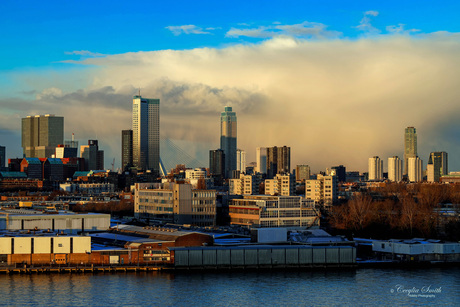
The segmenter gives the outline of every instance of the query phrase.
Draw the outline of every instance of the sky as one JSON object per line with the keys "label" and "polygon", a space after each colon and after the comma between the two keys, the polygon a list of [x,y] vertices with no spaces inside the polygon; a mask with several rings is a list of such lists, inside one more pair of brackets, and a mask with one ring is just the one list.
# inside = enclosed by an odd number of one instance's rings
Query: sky
{"label": "sky", "polygon": [[[131,128],[132,96],[140,90],[143,97],[160,99],[160,120],[161,138],[172,141],[207,166],[209,150],[219,148],[220,113],[225,106],[232,106],[238,117],[238,147],[246,151],[248,162],[255,161],[256,147],[291,146],[291,166],[308,163],[314,173],[342,163],[349,170],[367,171],[368,158],[377,155],[383,159],[385,170],[387,158],[396,155],[402,158],[404,127],[416,126],[418,137],[418,154],[426,165],[430,151],[446,151],[449,155],[449,171],[460,171],[460,86],[460,21],[457,16],[460,6],[459,1],[444,1],[436,7],[433,1],[140,1],[19,1],[5,0],[0,2],[0,145],[7,147],[7,158],[22,157],[20,118],[37,114],[53,114],[64,116],[66,140],[74,133],[82,146],[89,139],[97,139],[105,154],[106,169],[115,158],[115,167],[119,167],[121,158],[121,130]],[[162,153],[163,161],[169,155],[165,149]]]}

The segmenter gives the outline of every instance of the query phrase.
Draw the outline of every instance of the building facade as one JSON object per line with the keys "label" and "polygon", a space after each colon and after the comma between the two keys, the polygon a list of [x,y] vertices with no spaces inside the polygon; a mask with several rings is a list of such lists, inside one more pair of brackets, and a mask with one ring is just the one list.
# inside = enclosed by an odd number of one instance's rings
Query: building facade
{"label": "building facade", "polygon": [[305,198],[313,201],[318,204],[323,204],[329,206],[336,202],[338,198],[338,184],[336,176],[329,176],[317,175],[317,180],[305,180]]}
{"label": "building facade", "polygon": [[382,160],[377,156],[373,156],[375,157],[369,158],[368,165],[368,179],[369,181],[376,180],[383,180],[383,160]]}
{"label": "building facade", "polygon": [[423,161],[418,157],[410,157],[408,160],[408,178],[410,182],[419,182],[423,180],[423,171],[422,173],[423,167]]}
{"label": "building facade", "polygon": [[237,150],[237,166],[236,170],[238,170],[244,173],[246,170],[246,153],[244,150],[238,149]]}
{"label": "building facade", "polygon": [[236,113],[232,111],[232,107],[227,107],[226,105],[224,112],[221,113],[220,122],[221,120],[221,128],[220,149],[225,153],[224,160],[225,170],[224,174],[225,178],[230,178],[232,171],[237,169],[237,120]]}
{"label": "building facade", "polygon": [[63,144],[64,140],[64,118],[50,114],[49,114],[42,116],[44,115],[27,116],[26,118],[22,118],[22,143],[23,153],[25,157],[47,158],[47,157],[51,158],[55,153],[55,149],[59,144]]}
{"label": "building facade", "polygon": [[240,174],[240,178],[236,179],[229,179],[229,195],[252,195],[259,194],[259,186],[262,180],[261,174],[252,175]]}
{"label": "building facade", "polygon": [[151,170],[159,175],[160,171],[160,99],[148,99],[136,95],[133,99],[132,129],[133,133],[132,143],[133,153],[133,166],[140,170]]}
{"label": "building facade", "polygon": [[402,161],[398,156],[388,157],[388,179],[393,182],[398,182],[402,181],[402,175],[403,171],[402,166]]}
{"label": "building facade", "polygon": [[430,182],[439,182],[441,177],[448,174],[448,156],[446,152],[431,152],[429,158],[427,166],[427,181]]}
{"label": "building facade", "polygon": [[405,129],[404,144],[404,168],[403,173],[407,175],[408,175],[408,169],[409,171],[408,163],[408,159],[417,157],[417,138],[416,129],[413,127],[408,127]]}
{"label": "building facade", "polygon": [[136,183],[135,188],[135,218],[145,218],[174,223],[179,224],[190,224],[200,226],[214,226],[216,219],[216,190],[203,190],[193,189],[191,184],[166,183],[161,185],[154,185],[147,183]]}
{"label": "building facade", "polygon": [[98,140],[88,140],[88,145],[81,146],[80,151],[80,153],[81,157],[85,159],[85,169],[88,170],[103,170],[104,168],[104,151],[100,150],[99,151]]}
{"label": "building facade", "polygon": [[296,181],[299,182],[305,182],[305,181],[310,179],[311,171],[309,165],[297,165],[296,168]]}
{"label": "building facade", "polygon": [[267,148],[267,177],[270,179],[274,178],[278,174],[290,173],[290,147],[285,146],[281,147],[275,147],[271,147]]}
{"label": "building facade", "polygon": [[263,147],[258,147],[256,150],[256,170],[254,171],[264,174],[266,174],[267,170],[267,148]]}
{"label": "building facade", "polygon": [[133,166],[133,130],[122,130],[122,170]]}
{"label": "building facade", "polygon": [[0,171],[4,171],[6,168],[6,147],[2,146],[0,146]]}
{"label": "building facade", "polygon": [[315,209],[313,203],[302,199],[300,196],[278,196],[256,195],[246,195],[241,199],[233,199],[229,207],[230,221],[231,225],[239,225],[249,227],[291,227],[295,228],[310,227],[319,227],[319,214]]}
{"label": "building facade", "polygon": [[265,179],[265,194],[268,195],[292,196],[296,195],[295,194],[295,178],[293,174],[277,174],[274,179]]}
{"label": "building facade", "polygon": [[210,175],[216,185],[221,185],[224,178],[225,168],[225,155],[223,150],[219,149],[215,150],[210,150],[209,163],[209,165]]}

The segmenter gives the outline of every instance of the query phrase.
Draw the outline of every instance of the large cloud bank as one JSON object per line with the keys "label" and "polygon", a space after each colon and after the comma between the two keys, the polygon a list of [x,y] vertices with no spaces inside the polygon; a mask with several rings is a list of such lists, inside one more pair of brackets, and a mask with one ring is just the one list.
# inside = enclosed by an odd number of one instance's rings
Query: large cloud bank
{"label": "large cloud bank", "polygon": [[367,171],[367,158],[377,155],[386,160],[390,156],[403,154],[403,135],[405,126],[416,126],[418,134],[419,154],[426,164],[429,151],[445,151],[449,153],[451,170],[460,169],[460,105],[458,101],[460,96],[460,37],[446,33],[434,33],[429,35],[383,35],[352,40],[344,39],[303,40],[285,36],[274,37],[259,44],[229,46],[220,49],[206,48],[179,51],[169,50],[100,56],[73,63],[89,65],[90,87],[71,91],[63,91],[52,84],[46,89],[41,88],[34,101],[2,100],[8,115],[0,115],[3,128],[10,127],[20,128],[18,117],[33,114],[53,113],[65,116],[66,136],[73,132],[81,139],[98,138],[106,151],[106,161],[120,160],[120,148],[121,130],[131,128],[131,96],[141,89],[142,97],[161,98],[161,137],[182,141],[202,161],[207,161],[208,150],[219,147],[220,122],[219,115],[225,105],[232,106],[238,117],[238,147],[248,151],[248,161],[255,161],[255,149],[259,146],[291,146],[292,168],[297,164],[309,164],[315,172],[342,163],[350,170]]}

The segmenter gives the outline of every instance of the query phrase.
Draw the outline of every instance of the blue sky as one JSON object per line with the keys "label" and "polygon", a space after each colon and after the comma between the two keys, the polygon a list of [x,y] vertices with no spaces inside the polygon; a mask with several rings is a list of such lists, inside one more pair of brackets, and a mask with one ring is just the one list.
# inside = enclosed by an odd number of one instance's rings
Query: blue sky
{"label": "blue sky", "polygon": [[[1,105],[0,144],[6,144],[9,157],[20,156],[20,118],[33,113],[55,113],[66,117],[66,137],[74,131],[83,144],[89,138],[101,138],[106,145],[107,161],[119,160],[119,130],[129,128],[129,97],[141,86],[145,95],[162,99],[162,136],[190,143],[190,151],[206,161],[206,151],[218,146],[218,130],[214,118],[224,104],[233,104],[239,116],[240,146],[248,151],[248,159],[252,160],[256,146],[291,145],[294,163],[310,163],[315,171],[340,163],[365,172],[368,156],[402,154],[401,144],[404,127],[412,125],[418,127],[421,156],[426,162],[429,151],[446,150],[451,156],[452,166],[460,169],[460,161],[452,161],[460,152],[457,134],[460,128],[453,118],[460,112],[456,105],[457,87],[453,81],[457,77],[460,23],[458,17],[460,1],[444,1],[440,4],[432,1],[139,1],[6,1],[0,1],[0,101]],[[255,117],[263,111],[275,121],[285,111],[285,121],[300,122],[293,130],[305,129],[312,146],[297,143],[277,132],[282,128],[272,125],[265,135]],[[334,122],[334,129],[323,131],[322,138],[307,133],[325,122]],[[198,123],[180,114],[180,109],[195,113]],[[87,106],[92,111],[78,118],[78,111]],[[377,121],[365,121],[373,112],[381,115]],[[304,111],[305,118],[297,118],[299,112],[286,113],[297,109]],[[334,130],[343,131],[345,138],[337,139]],[[111,122],[102,127],[98,120]],[[203,132],[199,126],[209,122]],[[359,149],[350,150],[347,144]]]}

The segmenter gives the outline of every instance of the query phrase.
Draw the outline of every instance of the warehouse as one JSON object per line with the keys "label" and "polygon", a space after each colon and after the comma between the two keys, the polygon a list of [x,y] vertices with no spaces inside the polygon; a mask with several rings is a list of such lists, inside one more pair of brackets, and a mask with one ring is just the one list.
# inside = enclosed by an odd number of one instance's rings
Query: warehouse
{"label": "warehouse", "polygon": [[60,212],[57,214],[47,214],[41,211],[29,210],[23,210],[0,210],[0,230],[7,230],[11,231],[20,230],[47,230],[63,232],[71,234],[75,234],[79,232],[86,232],[106,230],[110,227],[110,214],[96,214],[92,213],[86,214],[78,214],[71,212]]}

